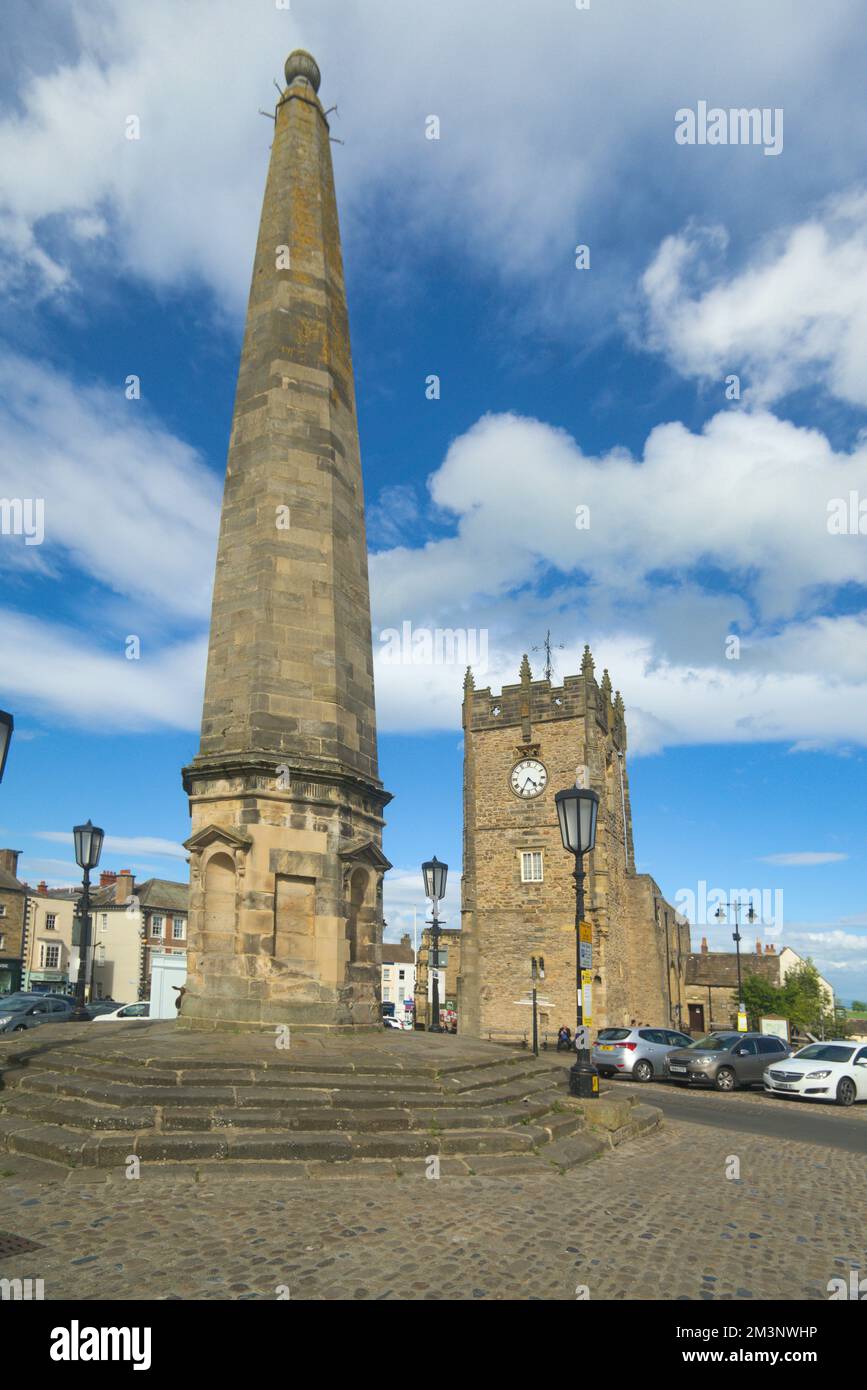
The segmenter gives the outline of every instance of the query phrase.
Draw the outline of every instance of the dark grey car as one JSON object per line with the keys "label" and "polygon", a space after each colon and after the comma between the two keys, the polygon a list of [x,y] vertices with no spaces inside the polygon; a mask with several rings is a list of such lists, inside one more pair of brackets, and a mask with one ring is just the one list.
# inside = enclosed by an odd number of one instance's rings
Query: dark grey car
{"label": "dark grey car", "polygon": [[667,1074],[674,1080],[684,1084],[714,1085],[720,1091],[733,1091],[739,1087],[763,1084],[764,1070],[772,1063],[783,1059],[791,1054],[791,1048],[779,1038],[751,1032],[738,1033],[732,1030],[715,1032],[693,1042],[687,1047],[670,1052],[667,1059]]}
{"label": "dark grey car", "polygon": [[74,1000],[66,996],[58,996],[21,991],[0,997],[0,1032],[12,1032],[26,1030],[47,1022],[64,1022],[69,1019],[74,1008]]}

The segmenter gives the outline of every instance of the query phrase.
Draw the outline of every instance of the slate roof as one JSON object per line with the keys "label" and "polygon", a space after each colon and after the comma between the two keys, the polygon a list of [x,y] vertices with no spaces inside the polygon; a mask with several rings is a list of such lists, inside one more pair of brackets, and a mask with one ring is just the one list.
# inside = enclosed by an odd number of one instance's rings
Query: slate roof
{"label": "slate roof", "polygon": [[[140,905],[144,908],[187,913],[188,909],[189,884],[155,878],[151,878],[140,883],[134,884],[133,895],[138,898]],[[116,884],[113,883],[91,890],[91,906],[102,911],[115,910],[126,911],[126,903],[116,903]]]}
{"label": "slate roof", "polygon": [[382,945],[382,963],[386,965],[406,963],[415,965],[415,954],[411,946],[407,946],[397,943],[384,941]]}
{"label": "slate roof", "polygon": [[11,873],[0,866],[0,889],[7,891],[25,893],[29,892],[26,884],[19,880]]}
{"label": "slate roof", "polygon": [[[686,957],[686,984],[737,988],[737,957],[735,952],[693,952]],[[741,951],[741,969],[743,978],[750,974],[758,975],[778,986],[780,979],[780,954],[758,956],[753,953]]]}

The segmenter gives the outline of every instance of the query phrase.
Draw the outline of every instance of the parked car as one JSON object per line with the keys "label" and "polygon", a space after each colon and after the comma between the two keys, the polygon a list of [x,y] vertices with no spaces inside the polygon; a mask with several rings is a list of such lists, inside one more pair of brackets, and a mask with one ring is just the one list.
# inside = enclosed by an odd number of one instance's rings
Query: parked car
{"label": "parked car", "polygon": [[86,1007],[88,1013],[92,1019],[108,1013],[115,1012],[119,1009],[126,1006],[119,1001],[108,999],[92,1000]]}
{"label": "parked car", "polygon": [[674,1080],[684,1084],[712,1085],[725,1092],[762,1083],[765,1070],[771,1062],[785,1060],[790,1054],[791,1050],[787,1043],[776,1037],[752,1032],[718,1031],[690,1043],[687,1047],[671,1052],[667,1058],[667,1073]]}
{"label": "parked car", "polygon": [[403,1025],[397,1018],[390,1015],[383,1015],[382,1022],[385,1028],[393,1030],[403,1031]]}
{"label": "parked car", "polygon": [[764,1089],[774,1095],[797,1095],[809,1099],[835,1102],[842,1106],[850,1106],[857,1100],[867,1100],[867,1046],[844,1040],[831,1040],[810,1044],[787,1058],[783,1066],[771,1065],[764,1073]]}
{"label": "parked car", "polygon": [[110,1012],[100,1013],[92,1019],[94,1023],[117,1021],[146,1020],[149,1016],[149,1001],[123,1005]]}
{"label": "parked car", "polygon": [[0,997],[0,1032],[12,1032],[26,1030],[47,1022],[61,1022],[68,1021],[75,1006],[75,1000],[68,996],[58,996],[26,991],[21,991]]}
{"label": "parked car", "polygon": [[617,1075],[627,1076],[644,1083],[665,1074],[665,1060],[669,1052],[690,1045],[690,1036],[668,1028],[641,1027],[613,1027],[602,1029],[591,1049],[591,1060],[602,1077],[611,1077]]}

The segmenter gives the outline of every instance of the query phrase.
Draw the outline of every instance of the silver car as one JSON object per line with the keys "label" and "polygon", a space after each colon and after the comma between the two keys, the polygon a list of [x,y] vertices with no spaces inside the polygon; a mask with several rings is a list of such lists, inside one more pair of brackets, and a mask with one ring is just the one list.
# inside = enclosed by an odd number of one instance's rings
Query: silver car
{"label": "silver car", "polygon": [[669,1028],[640,1027],[612,1027],[601,1030],[591,1050],[591,1059],[600,1075],[606,1077],[621,1075],[643,1082],[665,1075],[665,1059],[670,1052],[688,1045],[691,1040],[687,1035]]}

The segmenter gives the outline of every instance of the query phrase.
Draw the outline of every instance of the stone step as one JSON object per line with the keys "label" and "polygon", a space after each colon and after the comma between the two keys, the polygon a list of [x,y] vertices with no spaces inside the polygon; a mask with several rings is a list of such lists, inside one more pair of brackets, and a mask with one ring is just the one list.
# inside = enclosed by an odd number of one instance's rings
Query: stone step
{"label": "stone step", "polygon": [[538,1137],[524,1128],[455,1130],[436,1134],[416,1132],[315,1132],[227,1129],[202,1133],[83,1133],[21,1117],[0,1117],[0,1146],[7,1152],[23,1154],[77,1168],[123,1168],[133,1156],[147,1163],[257,1160],[346,1162],[352,1159],[422,1159],[434,1156],[515,1155],[534,1153]]}
{"label": "stone step", "polygon": [[139,1110],[148,1106],[178,1108],[233,1106],[282,1109],[333,1106],[340,1108],[473,1108],[501,1105],[550,1094],[551,1076],[546,1074],[483,1090],[476,1088],[461,1093],[426,1090],[417,1092],[386,1085],[370,1088],[345,1088],[342,1083],[331,1090],[322,1088],[252,1084],[229,1086],[164,1086],[144,1084],[131,1085],[111,1079],[96,1079],[79,1074],[26,1069],[15,1075],[4,1095],[51,1095],[57,1098],[127,1109]]}
{"label": "stone step", "polygon": [[39,1097],[28,1093],[7,1094],[2,1101],[2,1114],[12,1116],[29,1116],[35,1121],[81,1130],[136,1131],[155,1127],[156,1116],[153,1108],[138,1108],[121,1111],[116,1107],[98,1106],[85,1102],[59,1099],[54,1096]]}

